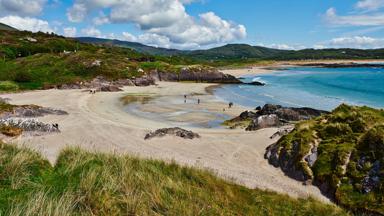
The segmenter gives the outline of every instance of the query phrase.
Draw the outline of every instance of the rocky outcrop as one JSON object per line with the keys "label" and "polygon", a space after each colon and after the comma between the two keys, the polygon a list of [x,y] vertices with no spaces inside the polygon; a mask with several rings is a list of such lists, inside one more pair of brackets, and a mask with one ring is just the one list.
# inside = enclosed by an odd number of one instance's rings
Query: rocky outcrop
{"label": "rocky outcrop", "polygon": [[60,132],[59,128],[57,125],[53,124],[47,124],[39,121],[35,119],[19,118],[10,118],[6,119],[0,119],[0,125],[3,125],[21,129],[25,132],[41,133],[45,133]]}
{"label": "rocky outcrop", "polygon": [[258,130],[263,128],[272,127],[278,127],[291,122],[295,122],[303,120],[307,120],[312,118],[317,117],[323,114],[327,114],[329,112],[314,109],[310,108],[303,108],[285,107],[278,105],[266,104],[265,106],[256,108],[255,111],[246,111],[242,113],[237,117],[233,119],[226,122],[226,124],[235,125],[242,125],[235,123],[242,122],[251,122],[245,127],[247,131],[251,131]]}
{"label": "rocky outcrop", "polygon": [[199,82],[211,83],[230,84],[239,84],[244,83],[232,75],[225,74],[221,72],[214,68],[207,67],[189,66],[191,67],[186,67],[180,70],[180,72],[155,71],[150,74],[155,78],[160,81],[165,81],[178,82],[182,81]]}
{"label": "rocky outcrop", "polygon": [[121,89],[117,86],[113,85],[109,85],[107,86],[103,86],[98,89],[99,91],[104,92],[118,92],[123,90]]}
{"label": "rocky outcrop", "polygon": [[89,81],[85,81],[67,84],[64,84],[56,86],[49,86],[52,88],[56,88],[64,90],[67,89],[95,89],[98,91],[105,91],[109,92],[120,91],[122,87],[127,86],[141,86],[154,85],[155,83],[153,78],[149,76],[139,77],[141,78],[130,79],[126,79],[110,80],[102,76],[98,76],[93,79],[94,80]]}
{"label": "rocky outcrop", "polygon": [[286,121],[298,121],[311,119],[311,118],[320,116],[320,115],[329,113],[329,112],[305,107],[301,108],[289,107],[284,107],[279,105],[267,104],[258,112],[258,114],[263,115],[265,115],[276,114],[281,120]]}
{"label": "rocky outcrop", "polygon": [[[296,123],[294,130],[284,136],[266,149],[265,157],[271,165],[278,167],[287,175],[306,184],[312,184],[318,187],[322,193],[343,206],[355,212],[364,213],[364,215],[383,215],[384,211],[381,198],[384,193],[384,169],[383,165],[384,157],[384,116],[383,110],[378,110],[367,107],[354,107],[343,104],[330,113],[310,120]],[[262,112],[269,113],[280,109],[274,106],[270,106]],[[306,109],[305,112],[310,114],[317,113]]]}
{"label": "rocky outcrop", "polygon": [[258,130],[264,128],[272,127],[276,127],[281,125],[280,121],[277,115],[273,114],[269,115],[262,115],[258,117],[253,119],[252,121],[246,129],[248,131],[253,131]]}
{"label": "rocky outcrop", "polygon": [[258,81],[252,81],[254,82],[246,83],[242,83],[244,84],[256,86],[265,86],[266,84],[262,82]]}
{"label": "rocky outcrop", "polygon": [[4,112],[0,114],[0,118],[4,119],[5,118],[9,118],[13,117],[18,118],[31,118],[42,117],[48,115],[65,115],[69,114],[65,111],[51,108],[47,108],[34,105],[24,105],[20,106],[15,106],[11,112]]}
{"label": "rocky outcrop", "polygon": [[175,136],[180,137],[186,139],[191,139],[200,138],[200,135],[191,131],[190,131],[177,127],[173,128],[167,128],[159,129],[153,132],[147,133],[144,139],[146,140],[151,139],[157,137],[163,137],[167,135]]}
{"label": "rocky outcrop", "polygon": [[146,86],[155,85],[155,79],[151,76],[142,76],[144,77],[137,78],[133,80],[133,83],[137,86]]}

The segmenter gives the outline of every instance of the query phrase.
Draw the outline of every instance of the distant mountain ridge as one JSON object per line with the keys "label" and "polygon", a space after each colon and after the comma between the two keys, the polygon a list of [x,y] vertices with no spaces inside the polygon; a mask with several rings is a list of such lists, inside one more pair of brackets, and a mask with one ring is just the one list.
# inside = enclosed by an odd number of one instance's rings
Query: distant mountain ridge
{"label": "distant mountain ridge", "polygon": [[129,48],[133,49],[139,52],[152,55],[173,56],[178,55],[197,59],[210,61],[243,60],[257,59],[258,60],[283,60],[328,59],[384,59],[384,49],[372,49],[368,50],[347,48],[337,49],[330,48],[328,49],[314,49],[292,50],[283,50],[245,44],[228,44],[224,46],[203,50],[179,50],[175,49],[159,48],[142,44],[141,43],[115,40],[86,37],[75,38],[81,42],[97,44],[104,44]]}

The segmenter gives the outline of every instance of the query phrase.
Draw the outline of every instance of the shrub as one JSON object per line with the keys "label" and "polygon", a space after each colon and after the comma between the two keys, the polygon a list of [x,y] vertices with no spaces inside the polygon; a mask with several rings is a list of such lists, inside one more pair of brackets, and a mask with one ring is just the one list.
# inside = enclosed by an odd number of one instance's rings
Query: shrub
{"label": "shrub", "polygon": [[19,88],[18,84],[14,82],[10,81],[0,81],[0,91],[17,91]]}

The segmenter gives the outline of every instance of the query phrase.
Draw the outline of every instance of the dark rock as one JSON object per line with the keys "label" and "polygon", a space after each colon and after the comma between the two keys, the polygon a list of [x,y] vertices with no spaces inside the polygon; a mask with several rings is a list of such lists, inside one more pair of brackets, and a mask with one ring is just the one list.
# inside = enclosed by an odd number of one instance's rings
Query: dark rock
{"label": "dark rock", "polygon": [[[297,167],[295,164],[295,160],[290,157],[288,152],[286,152],[284,148],[283,150],[278,144],[274,144],[267,147],[266,152],[263,157],[268,160],[269,163],[275,167],[280,167],[286,175],[299,181],[306,181],[310,179],[302,170],[297,169]],[[292,151],[294,152],[298,149],[298,145],[296,144],[297,145],[293,145]]]}
{"label": "dark rock", "polygon": [[365,193],[369,193],[374,190],[380,186],[380,178],[377,176],[366,176],[362,181],[362,192]]}
{"label": "dark rock", "polygon": [[229,84],[241,84],[242,82],[234,76],[223,73],[214,68],[206,67],[187,67],[178,72],[156,71],[151,72],[151,76],[160,81],[170,81],[177,82],[181,81],[200,82],[212,83]]}
{"label": "dark rock", "polygon": [[254,82],[246,83],[242,83],[248,85],[261,86],[265,86],[266,84],[262,82],[256,81],[252,81]]}
{"label": "dark rock", "polygon": [[191,139],[200,138],[200,135],[191,131],[190,131],[177,127],[173,128],[167,128],[159,129],[153,132],[147,133],[144,139],[146,139],[144,140],[151,139],[157,137],[163,137],[167,135],[171,135],[180,137],[186,139]]}
{"label": "dark rock", "polygon": [[136,77],[133,81],[136,86],[146,86],[155,85],[155,79],[153,77],[149,76],[142,76],[144,77],[137,78]]}
{"label": "dark rock", "polygon": [[320,116],[320,115],[329,113],[330,112],[309,108],[305,108],[307,107],[301,108],[287,107],[283,107],[279,105],[266,104],[258,113],[260,115],[265,115],[276,114],[280,119],[288,122],[292,121],[296,121],[307,120],[316,117]]}
{"label": "dark rock", "polygon": [[106,92],[118,92],[123,90],[118,87],[114,85],[108,85],[106,86],[102,86],[99,90],[99,91]]}

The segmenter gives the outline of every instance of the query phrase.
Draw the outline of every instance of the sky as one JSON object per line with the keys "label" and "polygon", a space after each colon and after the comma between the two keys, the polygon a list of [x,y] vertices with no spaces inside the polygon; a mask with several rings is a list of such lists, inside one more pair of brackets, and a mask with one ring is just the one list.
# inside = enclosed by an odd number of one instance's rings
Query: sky
{"label": "sky", "polygon": [[75,37],[86,36],[131,41],[159,47],[182,49],[205,49],[232,43],[244,43],[282,49],[327,48],[358,48],[367,49],[384,47],[384,0],[0,0],[0,22],[10,25],[22,30],[52,32],[69,37]]}

